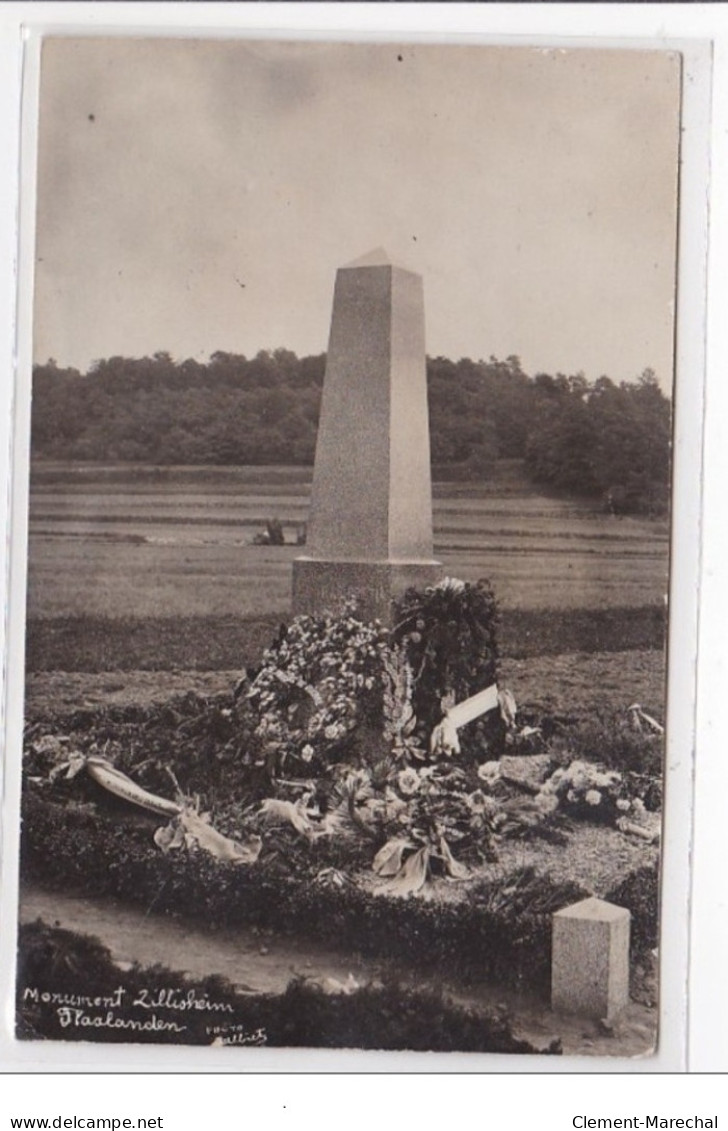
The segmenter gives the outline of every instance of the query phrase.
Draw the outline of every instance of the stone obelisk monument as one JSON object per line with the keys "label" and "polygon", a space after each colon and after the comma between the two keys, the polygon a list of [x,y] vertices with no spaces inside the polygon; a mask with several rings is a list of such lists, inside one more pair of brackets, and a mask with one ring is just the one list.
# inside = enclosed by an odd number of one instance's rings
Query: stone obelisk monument
{"label": "stone obelisk monument", "polygon": [[420,276],[395,266],[380,249],[337,271],[331,327],[318,434],[307,539],[307,555],[293,561],[293,613],[336,612],[348,597],[357,597],[366,615],[390,621],[392,599],[411,585],[423,588],[440,580],[441,567],[433,558],[429,428],[426,384],[423,289]]}

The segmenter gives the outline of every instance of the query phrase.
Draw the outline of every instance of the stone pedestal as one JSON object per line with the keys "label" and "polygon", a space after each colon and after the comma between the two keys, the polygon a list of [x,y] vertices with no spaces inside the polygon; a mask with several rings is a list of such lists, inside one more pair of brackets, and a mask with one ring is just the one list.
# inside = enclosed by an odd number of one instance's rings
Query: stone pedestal
{"label": "stone pedestal", "polygon": [[337,271],[326,371],[322,398],[307,536],[307,554],[293,563],[293,613],[335,611],[348,596],[359,595],[369,615],[389,621],[391,600],[411,585],[424,586],[436,583],[442,572],[433,558],[432,515],[422,279],[390,263],[383,252],[377,252]]}
{"label": "stone pedestal", "polygon": [[306,558],[299,558],[294,561],[293,582],[293,608],[296,613],[315,614],[323,612],[337,613],[347,599],[356,598],[363,619],[380,619],[384,624],[389,623],[391,602],[412,586],[421,590],[437,583],[443,577],[439,563],[415,561],[410,562],[329,560]]}
{"label": "stone pedestal", "polygon": [[629,1001],[629,955],[630,911],[596,898],[588,898],[553,914],[551,1007],[556,1011],[597,1019],[614,1020]]}

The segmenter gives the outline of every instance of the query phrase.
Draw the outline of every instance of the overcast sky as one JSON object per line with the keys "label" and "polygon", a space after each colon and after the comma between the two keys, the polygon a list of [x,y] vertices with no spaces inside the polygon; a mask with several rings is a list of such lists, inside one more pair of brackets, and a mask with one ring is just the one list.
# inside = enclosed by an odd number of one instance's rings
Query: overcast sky
{"label": "overcast sky", "polygon": [[43,51],[38,179],[35,358],[86,369],[93,359],[168,351],[176,358],[206,359],[217,349],[247,354],[283,346],[305,355],[326,349],[335,269],[376,247],[424,277],[428,353],[453,358],[519,355],[527,372],[579,372],[628,380],[652,366],[666,389],[671,385],[679,122],[679,58],[669,53],[485,47],[90,38],[49,40]]}

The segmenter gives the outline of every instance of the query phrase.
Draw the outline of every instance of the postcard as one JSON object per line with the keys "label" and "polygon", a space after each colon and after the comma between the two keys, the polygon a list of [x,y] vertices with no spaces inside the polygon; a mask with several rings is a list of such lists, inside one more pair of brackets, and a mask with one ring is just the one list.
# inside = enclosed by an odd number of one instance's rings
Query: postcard
{"label": "postcard", "polygon": [[686,670],[670,636],[681,564],[676,523],[686,504],[673,470],[681,422],[696,421],[679,363],[682,290],[679,214],[686,61],[680,49],[495,43],[47,33],[40,37],[32,242],[31,364],[18,374],[16,497],[25,558],[22,687],[7,755],[19,778],[14,1041],[104,1045],[110,1062],[128,1046],[197,1046],[199,1068],[230,1047],[248,1059],[273,1049],[464,1053],[556,1070],[564,1057],[592,1068],[639,1057],[647,1070],[675,1040],[664,1008],[686,941],[664,925],[684,908],[690,799],[673,785],[690,781],[690,758],[669,688]]}

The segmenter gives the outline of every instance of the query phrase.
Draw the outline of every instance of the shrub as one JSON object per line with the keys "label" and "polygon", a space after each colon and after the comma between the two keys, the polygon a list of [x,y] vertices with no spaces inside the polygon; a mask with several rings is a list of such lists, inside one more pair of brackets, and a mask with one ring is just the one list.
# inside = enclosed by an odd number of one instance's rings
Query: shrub
{"label": "shrub", "polygon": [[659,909],[660,901],[658,864],[643,866],[632,873],[613,888],[605,897],[609,901],[629,909],[632,915],[630,934],[630,951],[633,958],[638,958],[657,947],[659,935]]}

